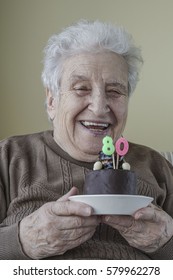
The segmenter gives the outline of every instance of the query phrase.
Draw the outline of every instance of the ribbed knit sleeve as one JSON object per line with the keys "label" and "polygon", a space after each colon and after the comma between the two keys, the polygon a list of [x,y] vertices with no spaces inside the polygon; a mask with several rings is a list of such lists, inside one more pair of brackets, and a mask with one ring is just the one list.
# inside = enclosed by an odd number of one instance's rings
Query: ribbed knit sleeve
{"label": "ribbed knit sleeve", "polygon": [[17,222],[13,224],[9,225],[4,225],[3,222],[7,215],[8,209],[10,202],[10,178],[8,168],[9,170],[9,161],[10,163],[9,155],[7,150],[6,141],[2,141],[4,142],[1,142],[0,151],[0,259],[6,260],[11,259],[28,259],[28,257],[24,255],[19,240],[19,223]]}
{"label": "ribbed knit sleeve", "polygon": [[18,260],[16,259],[23,260],[29,260],[29,258],[23,253],[21,245],[19,239],[19,223],[16,223],[10,226],[6,226],[0,227],[0,259],[7,260]]}
{"label": "ribbed knit sleeve", "polygon": [[172,260],[173,258],[173,236],[165,245],[153,253],[147,255],[152,259],[157,260]]}

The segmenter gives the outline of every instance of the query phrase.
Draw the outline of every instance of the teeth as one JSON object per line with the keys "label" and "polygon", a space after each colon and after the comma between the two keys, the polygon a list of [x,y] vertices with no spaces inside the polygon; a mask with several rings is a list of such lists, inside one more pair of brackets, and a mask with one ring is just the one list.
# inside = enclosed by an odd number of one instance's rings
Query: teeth
{"label": "teeth", "polygon": [[81,123],[85,126],[96,126],[101,127],[101,126],[106,128],[110,125],[109,124],[103,123],[97,123],[84,121]]}

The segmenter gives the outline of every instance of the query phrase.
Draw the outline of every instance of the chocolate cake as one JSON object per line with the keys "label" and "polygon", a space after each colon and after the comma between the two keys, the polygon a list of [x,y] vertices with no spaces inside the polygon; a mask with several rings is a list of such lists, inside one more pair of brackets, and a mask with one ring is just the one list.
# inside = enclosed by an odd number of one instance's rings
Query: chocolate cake
{"label": "chocolate cake", "polygon": [[[130,164],[124,160],[124,156],[128,151],[129,145],[126,139],[122,137],[119,138],[115,144],[115,147],[114,146],[113,139],[109,136],[105,136],[103,139],[103,144],[102,149],[99,153],[98,161],[94,162],[93,171],[89,171],[85,178],[84,188],[83,190],[83,194],[97,195],[98,194],[113,194],[134,195],[137,193],[136,188],[137,183],[136,182],[136,174],[130,170]],[[116,146],[116,155],[115,152],[115,148]],[[123,147],[121,146],[123,143]]]}
{"label": "chocolate cake", "polygon": [[89,171],[86,175],[85,182],[83,192],[83,194],[126,194],[135,195],[136,193],[136,174],[133,172],[128,170],[116,169],[101,169],[103,170],[99,170]]}

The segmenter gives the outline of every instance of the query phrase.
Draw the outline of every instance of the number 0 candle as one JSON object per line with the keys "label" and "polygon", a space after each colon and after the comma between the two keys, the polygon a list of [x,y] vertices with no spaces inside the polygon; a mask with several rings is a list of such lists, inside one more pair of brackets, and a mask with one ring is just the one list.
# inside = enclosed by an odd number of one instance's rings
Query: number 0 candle
{"label": "number 0 candle", "polygon": [[129,144],[127,140],[123,137],[122,137],[117,140],[115,145],[116,151],[119,156],[123,156],[128,152],[129,148]]}

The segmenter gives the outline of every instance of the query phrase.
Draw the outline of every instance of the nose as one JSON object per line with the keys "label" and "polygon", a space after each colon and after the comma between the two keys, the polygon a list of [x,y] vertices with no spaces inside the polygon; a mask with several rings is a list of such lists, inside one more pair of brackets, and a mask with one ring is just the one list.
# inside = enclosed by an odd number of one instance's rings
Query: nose
{"label": "nose", "polygon": [[111,111],[110,110],[107,98],[104,91],[98,90],[95,91],[94,90],[90,97],[90,101],[88,107],[88,109],[94,113],[97,117],[103,116],[107,113]]}

